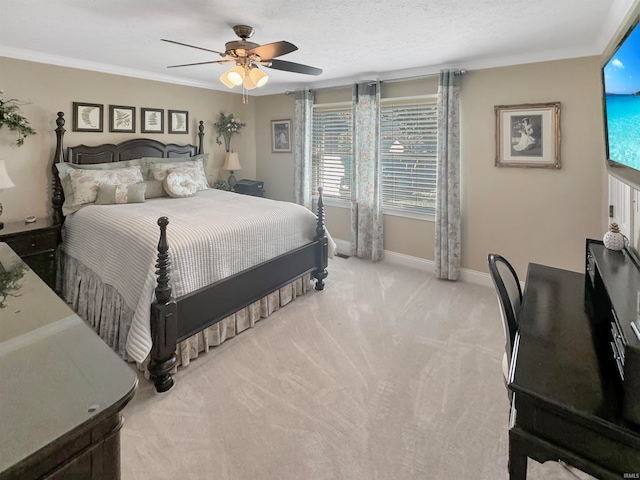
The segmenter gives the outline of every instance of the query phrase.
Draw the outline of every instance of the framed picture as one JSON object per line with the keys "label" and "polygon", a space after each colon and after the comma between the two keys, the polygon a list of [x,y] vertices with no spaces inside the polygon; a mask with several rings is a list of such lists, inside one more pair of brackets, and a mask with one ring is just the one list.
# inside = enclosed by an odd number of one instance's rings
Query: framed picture
{"label": "framed picture", "polygon": [[164,133],[164,109],[146,108],[141,108],[142,125],[141,129],[141,133]]}
{"label": "framed picture", "polygon": [[188,111],[172,110],[168,110],[169,126],[168,133],[188,133]]}
{"label": "framed picture", "polygon": [[80,102],[73,102],[73,125],[72,130],[76,132],[103,132],[103,105],[101,104],[86,103]]}
{"label": "framed picture", "polygon": [[291,126],[291,119],[286,119],[284,120],[272,120],[271,123],[272,145],[272,152],[277,153],[281,152],[284,153],[289,153],[292,151]]}
{"label": "framed picture", "polygon": [[551,103],[511,105],[500,105],[494,107],[496,119],[496,150],[495,167],[516,167],[561,168],[560,153],[560,102]]}
{"label": "framed picture", "polygon": [[109,132],[124,132],[135,133],[135,107],[115,105],[109,105]]}

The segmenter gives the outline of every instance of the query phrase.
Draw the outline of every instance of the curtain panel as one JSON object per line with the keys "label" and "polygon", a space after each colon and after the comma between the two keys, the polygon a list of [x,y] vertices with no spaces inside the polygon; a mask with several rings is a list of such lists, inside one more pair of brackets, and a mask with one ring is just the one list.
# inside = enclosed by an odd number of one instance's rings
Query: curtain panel
{"label": "curtain panel", "polygon": [[374,261],[382,259],[384,254],[383,241],[383,221],[381,187],[380,136],[379,132],[380,118],[380,81],[354,84],[352,97],[353,111],[353,139],[352,172],[353,177],[351,203],[351,254],[358,257],[369,258]]}
{"label": "curtain panel", "polygon": [[438,96],[437,188],[436,195],[435,263],[435,273],[438,278],[452,280],[458,280],[460,273],[461,242],[460,197],[460,136],[459,81],[460,75],[455,75],[453,71],[443,70],[440,73]]}
{"label": "curtain panel", "polygon": [[311,155],[313,107],[314,95],[313,91],[306,89],[298,89],[295,93],[293,133],[294,137],[294,202],[312,210],[312,159]]}

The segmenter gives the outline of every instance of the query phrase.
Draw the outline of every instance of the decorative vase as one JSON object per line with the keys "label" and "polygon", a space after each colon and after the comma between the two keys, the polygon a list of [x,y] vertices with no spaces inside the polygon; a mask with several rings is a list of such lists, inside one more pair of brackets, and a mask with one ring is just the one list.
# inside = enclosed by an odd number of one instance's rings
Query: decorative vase
{"label": "decorative vase", "polygon": [[627,237],[620,233],[617,223],[612,223],[603,238],[603,242],[606,248],[611,250],[618,251],[622,250],[626,245],[628,241]]}
{"label": "decorative vase", "polygon": [[231,134],[225,133],[223,135],[224,143],[226,152],[231,152],[230,147]]}

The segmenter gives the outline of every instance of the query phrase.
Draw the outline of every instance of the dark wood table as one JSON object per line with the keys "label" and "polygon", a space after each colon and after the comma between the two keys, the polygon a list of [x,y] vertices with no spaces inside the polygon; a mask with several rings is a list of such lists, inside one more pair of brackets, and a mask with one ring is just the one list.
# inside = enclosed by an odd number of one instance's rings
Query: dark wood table
{"label": "dark wood table", "polygon": [[69,479],[113,480],[120,478],[120,455],[119,432],[122,422],[120,412],[133,396],[138,382],[136,374],[4,243],[0,243],[0,479]]}
{"label": "dark wood table", "polygon": [[511,480],[526,479],[527,457],[542,463],[549,460],[561,460],[597,478],[606,479],[640,478],[640,427],[623,419],[622,392],[606,332],[594,317],[590,293],[586,286],[583,274],[530,263],[519,319],[519,327],[509,379],[509,388],[514,392],[509,439],[509,471]]}

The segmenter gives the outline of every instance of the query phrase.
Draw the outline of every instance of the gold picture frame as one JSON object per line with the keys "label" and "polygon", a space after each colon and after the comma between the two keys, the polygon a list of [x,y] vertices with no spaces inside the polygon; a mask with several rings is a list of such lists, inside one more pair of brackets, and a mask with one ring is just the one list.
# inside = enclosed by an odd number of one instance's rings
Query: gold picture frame
{"label": "gold picture frame", "polygon": [[495,167],[504,167],[548,168],[561,169],[560,146],[560,102],[508,105],[501,105],[495,106],[496,150]]}

